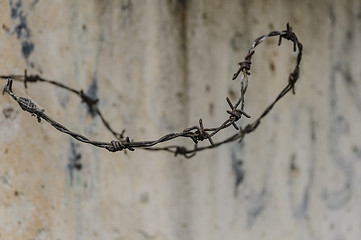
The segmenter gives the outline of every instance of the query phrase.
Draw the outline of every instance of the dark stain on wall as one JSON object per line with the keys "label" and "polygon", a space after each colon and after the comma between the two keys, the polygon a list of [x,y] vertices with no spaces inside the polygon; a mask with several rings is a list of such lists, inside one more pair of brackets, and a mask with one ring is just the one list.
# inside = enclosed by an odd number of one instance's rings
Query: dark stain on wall
{"label": "dark stain on wall", "polygon": [[354,176],[354,172],[352,160],[347,157],[341,146],[340,142],[344,137],[349,135],[350,131],[350,124],[344,112],[344,108],[342,105],[342,99],[338,96],[340,95],[339,90],[342,85],[348,82],[352,82],[352,78],[351,78],[341,70],[346,68],[337,63],[331,70],[330,81],[330,116],[331,126],[329,140],[329,150],[331,159],[336,168],[340,171],[342,176],[338,187],[330,185],[324,190],[322,196],[325,203],[329,208],[335,210],[343,207],[351,200],[352,192],[352,183]]}
{"label": "dark stain on wall", "polygon": [[239,185],[243,182],[245,174],[245,171],[243,165],[243,161],[240,159],[238,159],[236,154],[233,150],[231,154],[232,164],[232,169],[234,174],[235,180],[234,191],[234,195],[237,196],[237,189]]}
{"label": "dark stain on wall", "polygon": [[70,95],[67,91],[66,93],[57,94],[58,101],[59,101],[61,106],[65,109],[66,108],[68,103],[70,99]]}
{"label": "dark stain on wall", "polygon": [[33,67],[33,64],[28,61],[29,57],[32,53],[34,50],[34,44],[31,39],[31,32],[29,27],[28,26],[26,15],[25,15],[23,7],[22,2],[21,0],[16,1],[12,0],[9,0],[10,7],[11,11],[11,17],[13,21],[15,24],[14,29],[12,33],[15,33],[21,44],[21,48],[22,54],[30,66]]}
{"label": "dark stain on wall", "polygon": [[296,159],[297,155],[294,153],[293,152],[290,158],[290,161],[289,168],[292,174],[293,175],[297,175],[299,172],[299,168],[296,163]]}
{"label": "dark stain on wall", "polygon": [[[301,146],[299,138],[304,129],[309,129],[309,133],[307,135],[310,139],[310,144],[306,155],[303,149],[297,147],[291,155],[289,163],[289,170],[287,179],[288,191],[290,202],[290,207],[295,218],[304,218],[307,214],[309,210],[310,200],[310,195],[314,182],[316,159],[317,161],[316,152],[316,124],[312,108],[301,104],[293,114],[294,128],[294,140],[293,144],[296,146]],[[309,116],[307,121],[302,121],[302,116]]]}
{"label": "dark stain on wall", "polygon": [[[94,73],[91,84],[86,92],[87,95],[93,99],[98,99],[98,88],[97,73]],[[96,112],[91,106],[90,108],[87,104],[88,109],[88,113],[93,117],[95,117],[97,113]]]}
{"label": "dark stain on wall", "polygon": [[270,67],[271,72],[275,72],[276,68],[274,61],[270,60],[269,65],[269,69]]}
{"label": "dark stain on wall", "polygon": [[132,1],[130,0],[124,0],[120,2],[120,4],[121,10],[125,11],[127,10],[131,10],[132,6]]}
{"label": "dark stain on wall", "polygon": [[70,182],[72,186],[74,170],[80,171],[82,168],[81,157],[82,157],[80,152],[79,149],[79,144],[75,142],[72,140],[70,140],[70,147],[68,155],[68,163],[67,167],[69,172],[70,178]]}
{"label": "dark stain on wall", "polygon": [[267,192],[266,187],[263,187],[260,193],[256,194],[252,197],[252,203],[249,207],[247,211],[247,224],[249,228],[251,228],[257,219],[262,213],[265,210],[268,196]]}
{"label": "dark stain on wall", "polygon": [[242,46],[242,45],[244,42],[244,38],[243,33],[239,32],[235,32],[233,36],[230,41],[230,45],[233,51],[237,51],[241,50]]}
{"label": "dark stain on wall", "polygon": [[351,97],[353,102],[355,105],[358,111],[361,113],[361,96],[360,92],[361,89],[357,82],[354,78],[351,73],[351,69],[350,69],[346,66],[342,68],[341,69],[340,73],[342,76],[342,80],[343,78],[346,88],[346,89]]}
{"label": "dark stain on wall", "polygon": [[352,148],[352,150],[355,155],[358,159],[361,159],[361,146],[356,146],[355,144]]}
{"label": "dark stain on wall", "polygon": [[331,22],[331,26],[333,30],[334,29],[336,22],[336,14],[334,8],[332,4],[330,4],[329,7],[329,17]]}
{"label": "dark stain on wall", "polygon": [[13,110],[15,109],[11,107],[7,107],[3,109],[2,112],[5,118],[5,119],[14,120],[17,116],[19,112],[17,110]]}

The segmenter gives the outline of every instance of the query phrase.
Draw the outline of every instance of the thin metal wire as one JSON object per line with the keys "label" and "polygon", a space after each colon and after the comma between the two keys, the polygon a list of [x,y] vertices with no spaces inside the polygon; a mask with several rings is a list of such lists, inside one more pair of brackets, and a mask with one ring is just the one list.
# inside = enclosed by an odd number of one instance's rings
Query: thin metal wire
{"label": "thin metal wire", "polygon": [[[129,137],[124,137],[125,130],[118,132],[113,129],[96,104],[100,101],[92,98],[81,90],[77,90],[56,81],[44,79],[38,75],[27,75],[26,69],[24,75],[6,75],[0,76],[0,78],[7,79],[7,83],[3,91],[3,95],[6,92],[18,103],[23,110],[28,112],[35,116],[39,122],[43,119],[49,123],[60,132],[70,135],[77,140],[100,148],[104,148],[111,152],[115,152],[123,150],[128,150],[133,151],[137,148],[141,148],[152,151],[163,151],[170,152],[176,155],[182,155],[187,158],[193,157],[197,152],[214,148],[233,141],[242,141],[245,135],[251,133],[258,127],[262,120],[272,109],[276,103],[290,91],[295,92],[295,84],[299,77],[299,67],[302,57],[303,46],[299,41],[291,26],[287,22],[287,29],[283,31],[273,31],[257,38],[253,43],[243,61],[239,63],[239,68],[231,80],[235,80],[241,73],[241,95],[234,105],[227,96],[226,100],[231,109],[226,111],[230,115],[219,127],[205,128],[202,119],[199,120],[199,126],[194,126],[187,128],[180,132],[172,133],[167,134],[153,141],[131,141]],[[248,76],[250,75],[251,63],[252,58],[255,53],[255,48],[265,40],[277,36],[279,37],[278,45],[280,45],[283,38],[292,42],[294,52],[298,49],[298,53],[295,67],[293,71],[289,76],[288,83],[275,99],[262,113],[257,119],[243,128],[235,124],[243,117],[251,118],[244,110],[245,102],[245,96],[248,85]],[[18,96],[13,93],[12,88],[13,80],[23,82],[26,89],[28,83],[42,82],[51,84],[76,94],[85,103],[100,117],[102,122],[105,127],[116,139],[109,142],[93,141],[78,133],[71,131],[45,114],[45,110],[40,108],[30,99]],[[179,137],[190,138],[194,143],[194,149],[187,149],[185,146],[173,145],[162,147],[153,147],[161,143],[167,142]],[[237,130],[237,133],[219,142],[214,142],[212,138],[214,136],[222,130],[232,126]],[[206,146],[198,147],[198,141],[208,140],[210,144]]]}

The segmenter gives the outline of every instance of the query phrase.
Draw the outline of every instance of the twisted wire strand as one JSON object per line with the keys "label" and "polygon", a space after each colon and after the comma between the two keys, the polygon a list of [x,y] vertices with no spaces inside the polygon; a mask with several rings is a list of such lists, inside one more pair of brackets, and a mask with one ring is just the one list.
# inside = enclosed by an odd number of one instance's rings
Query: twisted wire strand
{"label": "twisted wire strand", "polygon": [[[226,111],[230,116],[218,127],[205,128],[202,119],[199,120],[199,126],[194,126],[187,128],[180,132],[172,133],[167,134],[153,141],[131,141],[129,137],[124,137],[125,130],[118,132],[113,129],[97,105],[100,99],[93,99],[81,90],[77,90],[56,81],[43,78],[38,75],[27,75],[26,69],[23,75],[2,75],[0,78],[7,79],[7,83],[3,90],[3,94],[6,92],[19,104],[21,108],[36,117],[39,122],[43,119],[59,131],[70,136],[79,141],[97,147],[106,149],[111,152],[126,150],[134,151],[136,147],[151,151],[163,151],[170,152],[176,155],[182,155],[187,158],[193,157],[197,152],[218,147],[224,144],[236,141],[242,141],[245,135],[254,131],[259,125],[264,117],[270,112],[277,102],[287,94],[291,90],[295,95],[295,84],[299,77],[299,67],[302,57],[303,46],[299,41],[291,26],[287,22],[287,29],[283,31],[272,31],[255,39],[244,60],[239,63],[239,68],[233,76],[232,80],[237,79],[241,74],[241,94],[234,106],[229,98],[226,98],[227,102],[231,109]],[[288,83],[281,91],[274,101],[268,105],[268,106],[256,120],[242,128],[236,124],[243,116],[251,118],[244,110],[245,102],[245,96],[248,85],[248,77],[250,74],[252,60],[256,47],[265,40],[272,37],[279,37],[278,45],[280,45],[283,39],[293,42],[293,50],[298,52],[295,68],[288,78]],[[84,136],[68,129],[45,114],[45,110],[40,108],[30,99],[19,97],[13,93],[12,88],[13,80],[23,82],[26,89],[27,83],[44,82],[69,91],[81,98],[82,102],[86,103],[100,118],[104,126],[116,139],[109,142],[95,141],[91,140]],[[184,146],[175,145],[171,145],[163,147],[153,147],[161,143],[167,142],[179,137],[188,138],[194,142],[194,149],[188,149]],[[214,142],[212,138],[214,136],[222,130],[232,126],[239,132],[219,142]],[[210,145],[198,147],[198,141],[208,140]]]}

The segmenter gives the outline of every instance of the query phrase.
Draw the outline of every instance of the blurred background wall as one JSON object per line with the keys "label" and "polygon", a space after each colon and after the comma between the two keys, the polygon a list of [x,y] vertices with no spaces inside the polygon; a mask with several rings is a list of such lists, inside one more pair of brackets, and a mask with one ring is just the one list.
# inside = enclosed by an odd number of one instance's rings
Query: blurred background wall
{"label": "blurred background wall", "polygon": [[[335,1],[291,1],[153,0],[70,0],[60,1],[28,0],[0,1],[0,74],[23,74],[25,67],[30,73],[56,80],[100,98],[99,106],[116,129],[126,129],[126,135],[136,140],[150,140],[196,124],[201,117],[207,126],[219,125],[226,117],[226,95],[235,100],[239,93],[239,82],[230,80],[255,38],[272,30],[284,30],[286,23],[290,23],[304,46],[304,56],[301,66],[301,77],[296,86],[296,95],[286,95],[255,132],[247,136],[242,143],[232,143],[213,150],[202,152],[190,160],[164,152],[147,152],[141,149],[131,153],[112,153],[80,143],[58,132],[45,122],[39,123],[6,95],[0,97],[0,239],[115,239],[120,240],[215,239],[359,239],[361,235],[361,67],[361,1]],[[257,49],[253,62],[245,109],[254,119],[285,85],[295,61],[292,44],[286,41],[278,48],[276,38],[267,41]],[[29,96],[57,120],[70,128],[94,139],[109,141],[114,138],[104,128],[99,118],[92,116],[76,96],[46,84],[30,84],[26,90],[22,83],[14,83],[14,91],[23,96]],[[230,128],[214,140],[219,140],[235,132]],[[250,121],[242,119],[242,126]],[[2,79],[0,88],[6,84]]]}

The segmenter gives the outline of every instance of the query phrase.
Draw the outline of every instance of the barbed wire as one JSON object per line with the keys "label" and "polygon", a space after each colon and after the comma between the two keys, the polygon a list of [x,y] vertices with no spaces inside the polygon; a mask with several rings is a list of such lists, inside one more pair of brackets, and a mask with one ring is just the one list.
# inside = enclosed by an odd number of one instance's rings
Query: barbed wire
{"label": "barbed wire", "polygon": [[[231,109],[226,111],[230,116],[218,127],[205,128],[202,119],[199,119],[199,124],[185,129],[180,132],[170,133],[152,141],[136,141],[124,136],[125,130],[118,132],[113,129],[110,124],[105,118],[98,106],[99,99],[94,99],[82,90],[78,90],[65,85],[57,81],[45,79],[38,75],[27,75],[26,69],[23,75],[2,75],[0,78],[7,79],[7,82],[4,88],[3,93],[7,92],[20,106],[22,110],[26,111],[37,118],[39,123],[42,119],[46,121],[59,131],[72,137],[77,140],[100,148],[104,148],[111,152],[126,150],[134,151],[136,148],[140,148],[152,151],[166,151],[178,155],[182,155],[187,158],[193,157],[196,153],[200,151],[217,147],[227,143],[237,141],[241,142],[246,134],[253,132],[259,125],[261,121],[271,110],[277,102],[287,94],[291,90],[295,95],[295,84],[299,77],[299,67],[302,57],[303,46],[299,41],[291,26],[287,22],[287,29],[282,31],[274,31],[256,38],[243,61],[239,63],[239,68],[233,76],[232,81],[241,76],[241,87],[240,96],[234,105],[227,96],[226,101]],[[283,39],[293,42],[293,52],[298,49],[298,53],[295,68],[289,76],[287,85],[282,90],[276,98],[262,113],[257,119],[243,128],[235,124],[243,117],[251,118],[244,110],[245,102],[245,96],[248,86],[248,77],[250,74],[252,57],[255,53],[255,48],[265,40],[272,37],[279,37],[278,45],[281,45]],[[104,126],[116,139],[109,142],[96,141],[91,140],[84,136],[68,129],[45,114],[45,110],[40,108],[30,99],[15,95],[12,89],[13,80],[23,82],[26,89],[28,83],[42,82],[47,83],[71,92],[81,98],[82,102],[86,103],[89,108],[99,116]],[[184,146],[175,145],[171,145],[163,147],[155,147],[155,145],[181,137],[191,139],[194,143],[194,149],[188,149]],[[221,131],[232,126],[238,132],[220,142],[214,142],[212,137]],[[208,140],[210,145],[199,147],[198,142]]]}

